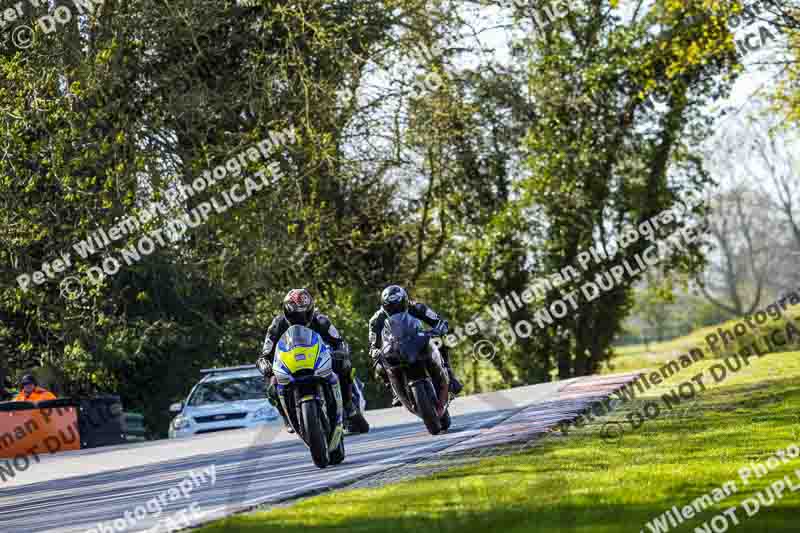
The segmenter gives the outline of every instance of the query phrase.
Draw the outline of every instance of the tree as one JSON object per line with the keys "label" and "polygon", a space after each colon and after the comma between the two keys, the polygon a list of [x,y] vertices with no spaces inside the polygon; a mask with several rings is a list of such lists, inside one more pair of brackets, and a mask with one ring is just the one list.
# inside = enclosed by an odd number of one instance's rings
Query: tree
{"label": "tree", "polygon": [[671,316],[669,305],[675,302],[674,283],[672,279],[661,276],[659,272],[646,272],[645,277],[646,284],[637,293],[635,306],[633,312],[644,320],[650,331],[654,331],[656,340],[660,342],[665,340],[668,327],[675,324],[670,320]]}
{"label": "tree", "polygon": [[772,15],[766,19],[773,27],[787,36],[786,55],[777,63],[782,66],[785,75],[772,94],[772,100],[775,105],[775,109],[785,114],[787,125],[797,125],[800,121],[800,4],[795,0],[762,0],[767,7],[767,11]]}
{"label": "tree", "polygon": [[[396,187],[375,177],[375,163],[348,150],[368,128],[367,112],[380,98],[361,100],[365,74],[391,46],[406,13],[418,9],[422,1],[338,2],[316,0],[295,6],[266,0],[242,6],[207,1],[180,7],[147,0],[125,4],[107,3],[93,15],[77,18],[52,34],[38,35],[32,46],[22,52],[3,50],[0,84],[8,97],[3,101],[2,137],[11,155],[0,162],[0,255],[2,283],[0,291],[0,343],[13,369],[44,365],[58,370],[68,394],[118,391],[130,407],[145,411],[148,425],[164,432],[167,404],[183,396],[203,366],[254,361],[269,319],[289,286],[309,286],[324,304],[369,280],[363,294],[378,290],[377,268],[387,277],[396,272],[393,222],[403,215],[391,199]],[[57,281],[22,290],[15,279],[68,252],[73,254],[72,274],[83,275],[180,214],[224,193],[231,186],[230,177],[190,197],[90,258],[77,257],[73,244],[164,199],[162,192],[191,182],[269,134],[292,128],[297,139],[261,162],[248,165],[241,172],[249,177],[275,163],[282,173],[271,189],[209,219],[206,223],[72,297],[64,299]],[[365,301],[352,302],[366,321]],[[29,15],[40,17],[48,7],[44,4]],[[362,331],[351,324],[350,338]]]}
{"label": "tree", "polygon": [[[528,173],[519,185],[522,206],[529,212],[528,221],[538,217],[546,235],[530,252],[534,278],[558,272],[578,264],[578,254],[593,247],[607,248],[613,240],[619,241],[627,226],[637,227],[661,211],[687,203],[690,196],[697,197],[710,181],[692,147],[706,132],[701,107],[707,95],[726,89],[717,85],[718,76],[731,72],[736,62],[723,23],[727,7],[714,5],[704,16],[706,5],[688,6],[658,2],[648,10],[641,5],[627,25],[600,3],[571,3],[569,13],[541,28],[535,20],[522,45],[527,53],[532,110],[525,143]],[[610,345],[632,305],[631,288],[635,280],[627,279],[592,302],[584,301],[565,318],[546,327],[534,358],[556,358],[559,378],[592,374],[610,354]],[[667,273],[673,270],[696,271],[703,262],[699,243],[671,256],[662,266]],[[562,287],[549,291],[540,307],[547,309],[567,292],[573,293],[609,265],[596,265]],[[681,225],[701,220],[703,209],[701,205],[656,236],[661,238]],[[644,238],[622,251],[622,257],[631,260],[650,245]],[[654,92],[665,95],[663,109],[645,105],[643,98]],[[657,28],[674,28],[669,37],[654,37],[650,30]],[[694,23],[686,25],[682,21],[699,14]]]}
{"label": "tree", "polygon": [[726,116],[725,128],[720,128],[705,152],[704,158],[707,168],[722,184],[722,191],[708,198],[715,208],[709,222],[714,248],[711,252],[708,271],[701,277],[703,294],[728,314],[740,316],[757,308],[765,295],[773,296],[778,292],[796,287],[797,276],[796,261],[792,254],[798,250],[796,221],[799,215],[798,188],[796,177],[796,140],[790,133],[781,129],[778,117],[770,115],[763,102],[756,100],[749,102],[739,113]]}
{"label": "tree", "polygon": [[773,237],[776,229],[771,223],[769,205],[761,195],[741,185],[717,195],[710,201],[713,210],[708,227],[716,254],[712,255],[709,267],[702,276],[698,276],[699,285],[704,296],[712,303],[731,315],[738,316],[748,315],[759,308],[765,295],[765,287],[771,271],[775,254]]}
{"label": "tree", "polygon": [[800,144],[796,135],[782,129],[774,116],[768,115],[766,110],[761,107],[759,116],[750,123],[750,130],[754,132],[746,159],[748,170],[766,203],[765,209],[774,214],[773,254],[775,267],[769,278],[769,285],[776,291],[795,289],[800,282],[800,275],[796,267],[798,254],[800,254],[800,180],[797,175],[800,170],[800,159],[797,155]]}

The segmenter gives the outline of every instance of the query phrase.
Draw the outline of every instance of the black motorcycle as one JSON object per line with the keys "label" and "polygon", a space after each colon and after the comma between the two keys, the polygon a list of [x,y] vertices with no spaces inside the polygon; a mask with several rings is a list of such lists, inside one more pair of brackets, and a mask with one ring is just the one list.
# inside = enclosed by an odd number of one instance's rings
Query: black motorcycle
{"label": "black motorcycle", "polygon": [[421,322],[406,312],[393,315],[386,320],[382,333],[382,349],[379,357],[383,367],[387,371],[391,385],[402,404],[410,411],[422,419],[430,433],[435,435],[450,428],[451,422],[448,406],[450,401],[449,388],[449,376],[437,347],[429,340],[439,333],[435,330],[424,330]]}

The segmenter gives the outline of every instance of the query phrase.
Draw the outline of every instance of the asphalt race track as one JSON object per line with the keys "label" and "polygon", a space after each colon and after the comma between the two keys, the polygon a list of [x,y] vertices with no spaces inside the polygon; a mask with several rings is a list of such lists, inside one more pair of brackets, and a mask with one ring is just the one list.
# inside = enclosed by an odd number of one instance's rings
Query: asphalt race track
{"label": "asphalt race track", "polygon": [[[147,531],[164,533],[193,517],[193,524],[202,523],[268,503],[276,503],[338,487],[435,454],[533,437],[563,420],[570,419],[636,376],[626,375],[580,378],[460,398],[451,405],[452,427],[446,435],[430,436],[421,421],[401,408],[368,411],[368,419],[372,427],[369,434],[346,437],[347,458],[343,464],[321,470],[313,465],[307,448],[297,437],[282,430],[282,425],[268,425],[261,429],[223,432],[181,440],[168,440],[42,456],[41,461],[0,485],[0,532],[23,531],[98,532]],[[184,516],[176,514],[193,506]],[[196,473],[193,482],[189,471]]]}

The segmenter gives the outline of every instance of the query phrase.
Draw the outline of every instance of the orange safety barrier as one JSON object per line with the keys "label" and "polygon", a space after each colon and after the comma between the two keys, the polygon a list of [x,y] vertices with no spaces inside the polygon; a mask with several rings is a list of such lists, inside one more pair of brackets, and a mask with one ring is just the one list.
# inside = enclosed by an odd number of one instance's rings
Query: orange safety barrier
{"label": "orange safety barrier", "polygon": [[59,407],[5,412],[0,412],[0,458],[13,458],[23,455],[54,453],[70,450],[78,450],[82,447],[77,417],[77,407]]}

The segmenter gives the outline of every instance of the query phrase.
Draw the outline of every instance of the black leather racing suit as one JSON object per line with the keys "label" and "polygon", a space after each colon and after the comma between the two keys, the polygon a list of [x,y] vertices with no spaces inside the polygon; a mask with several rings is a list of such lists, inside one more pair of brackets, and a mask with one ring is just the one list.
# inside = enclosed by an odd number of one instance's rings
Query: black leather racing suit
{"label": "black leather racing suit", "polygon": [[[352,365],[348,345],[344,341],[335,327],[326,315],[315,312],[307,327],[319,334],[325,343],[329,345],[333,351],[333,369],[340,381],[342,394],[342,398],[345,409],[352,408],[352,384],[351,373]],[[277,344],[282,335],[289,329],[291,325],[284,315],[280,314],[273,319],[268,329],[262,349],[262,356],[272,362]],[[268,390],[273,391],[273,384],[268,380]],[[271,380],[272,376],[265,376],[265,379]]]}

